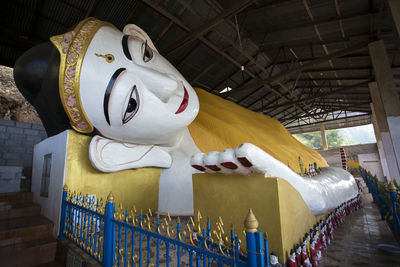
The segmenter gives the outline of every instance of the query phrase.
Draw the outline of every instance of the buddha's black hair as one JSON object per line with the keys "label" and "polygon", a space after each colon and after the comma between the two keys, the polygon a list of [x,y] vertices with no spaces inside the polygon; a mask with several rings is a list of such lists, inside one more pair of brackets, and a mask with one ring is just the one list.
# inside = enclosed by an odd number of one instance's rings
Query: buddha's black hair
{"label": "buddha's black hair", "polygon": [[18,89],[27,100],[33,105],[37,112],[49,137],[71,128],[68,118],[63,108],[59,94],[59,73],[60,57],[59,53],[50,42],[47,42],[36,46],[28,50],[19,57],[14,67],[14,79]]}

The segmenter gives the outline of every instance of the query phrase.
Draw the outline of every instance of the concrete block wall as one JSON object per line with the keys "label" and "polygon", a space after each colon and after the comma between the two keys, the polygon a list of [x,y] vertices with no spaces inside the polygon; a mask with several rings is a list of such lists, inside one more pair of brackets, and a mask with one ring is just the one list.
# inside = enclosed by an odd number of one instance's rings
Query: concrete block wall
{"label": "concrete block wall", "polygon": [[[372,143],[370,144],[365,144],[346,146],[343,147],[347,156],[358,155],[359,162],[361,166],[365,168],[375,175],[380,179],[383,179],[383,173],[381,164],[376,143]],[[337,167],[341,167],[341,162],[339,148],[333,148],[326,150],[317,150],[326,160],[330,166]]]}
{"label": "concrete block wall", "polygon": [[0,193],[19,192],[20,190],[21,179],[25,178],[22,174],[23,170],[23,166],[0,166]]}
{"label": "concrete block wall", "polygon": [[8,120],[0,120],[0,166],[16,166],[31,167],[33,159],[33,151],[34,145],[47,137],[44,127],[42,125],[25,123]]}

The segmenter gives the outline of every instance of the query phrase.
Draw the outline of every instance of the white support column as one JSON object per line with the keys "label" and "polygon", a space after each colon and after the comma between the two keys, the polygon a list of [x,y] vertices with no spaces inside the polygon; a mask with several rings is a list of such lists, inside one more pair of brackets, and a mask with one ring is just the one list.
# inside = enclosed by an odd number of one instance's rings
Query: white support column
{"label": "white support column", "polygon": [[382,156],[384,159],[382,162],[382,168],[385,169],[385,163],[387,167],[385,176],[386,175],[389,181],[395,179],[400,182],[399,179],[400,175],[399,166],[396,155],[394,147],[396,145],[392,141],[392,137],[390,129],[388,123],[387,116],[385,110],[385,103],[382,98],[382,94],[377,82],[370,82],[369,85],[372,101],[373,99],[373,104],[372,108],[375,122],[378,132],[377,140],[378,148],[380,147],[382,152]]}
{"label": "white support column", "polygon": [[[371,110],[372,112],[371,117],[371,121],[373,126],[376,139],[377,143],[378,152],[380,159],[381,164],[383,173],[384,176],[389,177],[390,177],[389,171],[383,146],[379,128],[379,126],[376,119],[375,111],[373,103],[370,103]],[[378,177],[379,179],[383,181],[383,177]]]}
{"label": "white support column", "polygon": [[326,136],[325,131],[325,127],[323,123],[321,123],[320,126],[321,138],[322,140],[323,150],[327,150],[328,148]]}
{"label": "white support column", "polygon": [[400,1],[398,0],[387,0],[387,3],[389,8],[390,14],[391,12],[394,27],[393,28],[395,35],[397,38],[397,46],[400,47]]}

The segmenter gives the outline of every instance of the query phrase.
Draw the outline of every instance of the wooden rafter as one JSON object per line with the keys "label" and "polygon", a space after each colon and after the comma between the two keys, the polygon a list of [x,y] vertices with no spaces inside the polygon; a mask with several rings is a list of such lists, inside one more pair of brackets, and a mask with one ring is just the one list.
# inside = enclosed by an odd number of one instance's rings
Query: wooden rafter
{"label": "wooden rafter", "polygon": [[[264,83],[269,83],[280,79],[288,75],[295,73],[299,71],[307,71],[307,69],[312,67],[323,63],[330,60],[330,59],[342,56],[358,50],[367,46],[369,42],[362,42],[350,47],[342,50],[337,51],[329,55],[317,59],[309,62],[301,66],[296,67],[284,72],[282,72],[264,80],[256,81],[242,87],[233,89],[225,95],[232,95],[236,91],[246,91],[261,85]],[[253,94],[256,91],[252,91]]]}
{"label": "wooden rafter", "polygon": [[[193,40],[193,39],[197,39],[202,36],[221,23],[226,19],[238,13],[247,7],[254,3],[255,0],[245,0],[236,3],[230,8],[226,10],[222,13],[194,30],[190,30],[188,34],[182,38],[178,40],[162,51],[161,50],[161,54],[166,55],[178,48]],[[143,0],[147,4],[153,4],[148,0]]]}

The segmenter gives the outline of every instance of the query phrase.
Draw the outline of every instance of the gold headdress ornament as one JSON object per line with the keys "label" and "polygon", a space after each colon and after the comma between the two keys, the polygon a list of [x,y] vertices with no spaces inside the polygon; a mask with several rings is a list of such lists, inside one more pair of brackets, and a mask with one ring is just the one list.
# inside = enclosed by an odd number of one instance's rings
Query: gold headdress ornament
{"label": "gold headdress ornament", "polygon": [[80,85],[79,85],[82,62],[85,56],[88,47],[93,37],[99,28],[106,25],[113,27],[111,24],[99,20],[95,18],[87,18],[79,23],[73,30],[64,34],[51,37],[50,40],[56,47],[60,54],[59,85],[59,94],[65,111],[69,118],[72,128],[81,133],[90,133],[94,130],[93,126],[87,117],[83,109],[80,97]]}

